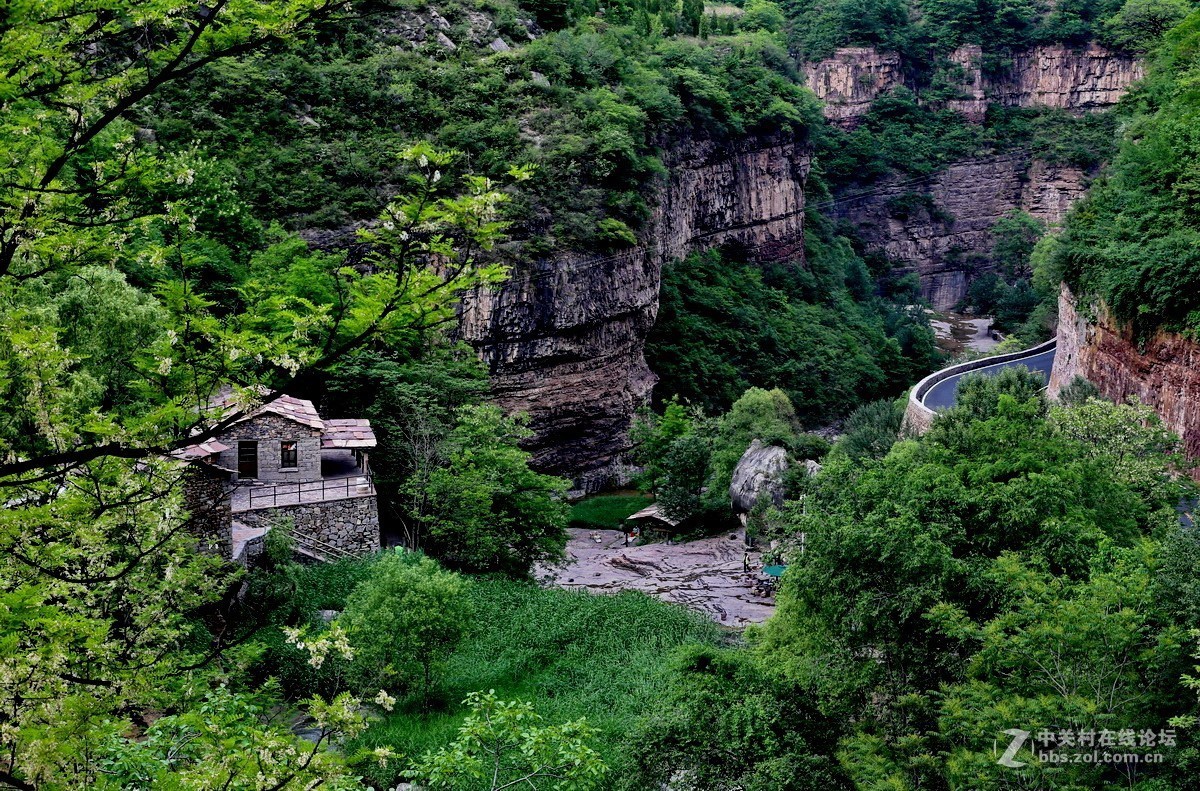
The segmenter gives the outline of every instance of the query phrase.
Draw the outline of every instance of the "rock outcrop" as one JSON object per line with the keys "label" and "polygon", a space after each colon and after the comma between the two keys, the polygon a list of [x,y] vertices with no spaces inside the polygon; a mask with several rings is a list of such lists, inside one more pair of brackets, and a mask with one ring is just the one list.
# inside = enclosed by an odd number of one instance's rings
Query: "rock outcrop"
{"label": "rock outcrop", "polygon": [[785,137],[723,144],[708,140],[681,141],[664,151],[667,173],[657,188],[653,211],[636,247],[598,257],[574,255],[516,264],[512,279],[497,290],[482,290],[466,298],[458,334],[477,349],[491,371],[494,399],[509,412],[528,412],[535,435],[528,445],[539,468],[571,476],[585,492],[619,481],[633,413],[648,397],[655,380],[644,359],[644,341],[656,317],[662,264],[696,250],[734,242],[764,261],[803,258],[804,183],[809,169],[809,152],[804,140]]}
{"label": "rock outcrop", "polygon": [[[1116,104],[1132,83],[1144,77],[1144,66],[1137,59],[1091,44],[1080,49],[1051,44],[1012,54],[1004,67],[994,72],[984,73],[982,49],[976,45],[960,47],[946,59],[961,71],[959,78],[960,98],[947,103],[973,121],[982,121],[989,104],[1026,107],[1043,106],[1078,111],[1101,109]],[[903,63],[897,54],[877,51],[869,47],[840,48],[831,58],[803,65],[808,86],[823,101],[825,117],[838,125],[853,127],[879,95],[906,83]]]}
{"label": "rock outcrop", "polygon": [[789,466],[788,452],[781,447],[764,444],[756,438],[743,454],[733,472],[729,492],[733,510],[738,513],[749,513],[765,497],[774,505],[782,504],[784,493],[784,476]]}
{"label": "rock outcrop", "polygon": [[848,47],[837,50],[833,57],[816,62],[803,64],[803,70],[807,85],[823,103],[825,117],[833,123],[851,127],[864,115],[877,97],[904,83],[901,60],[898,54],[878,51],[871,47]]}
{"label": "rock outcrop", "polygon": [[1051,165],[1018,152],[958,162],[918,183],[896,176],[878,183],[862,196],[840,195],[830,210],[831,215],[852,225],[868,248],[883,253],[899,266],[920,274],[922,294],[938,310],[950,309],[965,295],[970,279],[989,268],[994,241],[992,229],[998,219],[1019,208],[1049,226],[1060,223],[1072,204],[1086,192],[1087,174],[1078,168]]}
{"label": "rock outcrop", "polygon": [[1059,301],[1058,349],[1049,385],[1050,394],[1054,396],[1078,374],[1096,385],[1103,396],[1113,400],[1122,400],[1132,395],[1154,408],[1165,424],[1182,437],[1185,451],[1190,458],[1200,458],[1200,344],[1176,334],[1161,331],[1140,343],[1102,304],[1081,305],[1064,284]]}

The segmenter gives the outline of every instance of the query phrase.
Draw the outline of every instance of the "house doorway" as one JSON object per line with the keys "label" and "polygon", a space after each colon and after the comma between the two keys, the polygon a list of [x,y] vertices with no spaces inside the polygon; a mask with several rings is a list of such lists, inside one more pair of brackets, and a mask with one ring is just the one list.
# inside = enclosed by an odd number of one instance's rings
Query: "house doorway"
{"label": "house doorway", "polygon": [[258,441],[238,441],[238,479],[254,479],[258,477]]}

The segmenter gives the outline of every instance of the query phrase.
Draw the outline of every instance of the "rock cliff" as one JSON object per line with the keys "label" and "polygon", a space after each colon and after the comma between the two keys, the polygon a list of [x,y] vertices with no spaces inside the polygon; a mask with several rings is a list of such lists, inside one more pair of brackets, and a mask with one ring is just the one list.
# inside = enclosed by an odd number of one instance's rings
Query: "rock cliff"
{"label": "rock cliff", "polygon": [[810,166],[807,144],[792,137],[723,143],[695,139],[667,147],[663,158],[667,173],[657,186],[653,212],[636,246],[607,256],[588,257],[576,255],[516,264],[512,279],[499,289],[475,292],[465,300],[459,335],[477,349],[491,371],[494,399],[507,411],[528,413],[535,436],[528,445],[539,468],[574,477],[579,488],[589,492],[620,479],[633,412],[647,399],[655,380],[644,359],[644,341],[656,317],[662,265],[691,251],[735,242],[763,260],[794,260],[803,257],[804,184]]}
{"label": "rock cliff", "polygon": [[838,49],[833,57],[813,63],[803,64],[803,70],[807,85],[823,103],[824,116],[832,122],[844,126],[853,126],[867,111],[878,96],[904,83],[900,56],[893,53],[880,52],[871,47],[850,47]]}
{"label": "rock cliff", "polygon": [[920,274],[922,295],[938,310],[949,309],[965,295],[970,279],[988,268],[994,241],[992,229],[997,220],[1015,209],[1022,209],[1049,226],[1060,222],[1072,204],[1086,191],[1087,174],[1077,168],[1051,165],[1018,152],[962,161],[918,182],[896,176],[875,185],[866,194],[839,196],[829,210],[830,214],[851,224],[869,249],[880,251],[899,266]]}
{"label": "rock cliff", "polygon": [[[970,120],[981,121],[989,103],[1022,107],[1043,106],[1082,111],[1106,108],[1116,103],[1132,83],[1144,76],[1142,62],[1092,44],[1078,50],[1060,45],[1041,46],[1012,55],[998,71],[984,73],[982,49],[976,45],[960,47],[946,59],[961,70],[959,85],[961,98],[948,104]],[[907,82],[900,56],[866,47],[840,48],[833,57],[803,66],[808,86],[824,103],[824,114],[830,121],[848,127],[856,124],[879,95]]]}
{"label": "rock cliff", "polygon": [[1081,306],[1065,284],[1060,294],[1058,346],[1049,386],[1050,395],[1054,396],[1078,374],[1095,384],[1106,398],[1121,400],[1133,395],[1154,408],[1166,425],[1181,436],[1188,457],[1200,458],[1200,343],[1172,333],[1160,332],[1140,344],[1101,304]]}

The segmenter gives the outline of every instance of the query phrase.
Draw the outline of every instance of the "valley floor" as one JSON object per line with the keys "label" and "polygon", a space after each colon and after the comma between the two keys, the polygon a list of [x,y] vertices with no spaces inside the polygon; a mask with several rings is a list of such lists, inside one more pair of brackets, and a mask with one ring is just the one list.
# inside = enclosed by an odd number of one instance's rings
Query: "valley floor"
{"label": "valley floor", "polygon": [[743,571],[743,557],[747,552],[740,534],[732,540],[729,533],[682,543],[650,543],[639,546],[625,546],[621,531],[571,528],[569,532],[566,564],[552,569],[540,569],[537,576],[549,585],[595,593],[614,593],[626,590],[635,590],[703,612],[724,626],[739,627],[764,621],[774,612],[774,600],[754,593],[754,582],[760,578],[761,560],[758,550],[749,550],[750,573]]}

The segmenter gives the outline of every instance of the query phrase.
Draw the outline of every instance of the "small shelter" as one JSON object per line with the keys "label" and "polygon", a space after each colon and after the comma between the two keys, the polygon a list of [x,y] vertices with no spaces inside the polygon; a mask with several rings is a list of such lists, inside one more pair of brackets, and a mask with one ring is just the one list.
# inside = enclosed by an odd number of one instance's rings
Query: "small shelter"
{"label": "small shelter", "polygon": [[638,527],[644,536],[648,531],[670,536],[678,532],[678,527],[681,520],[671,518],[664,513],[659,504],[654,503],[626,518],[625,523],[628,528]]}

